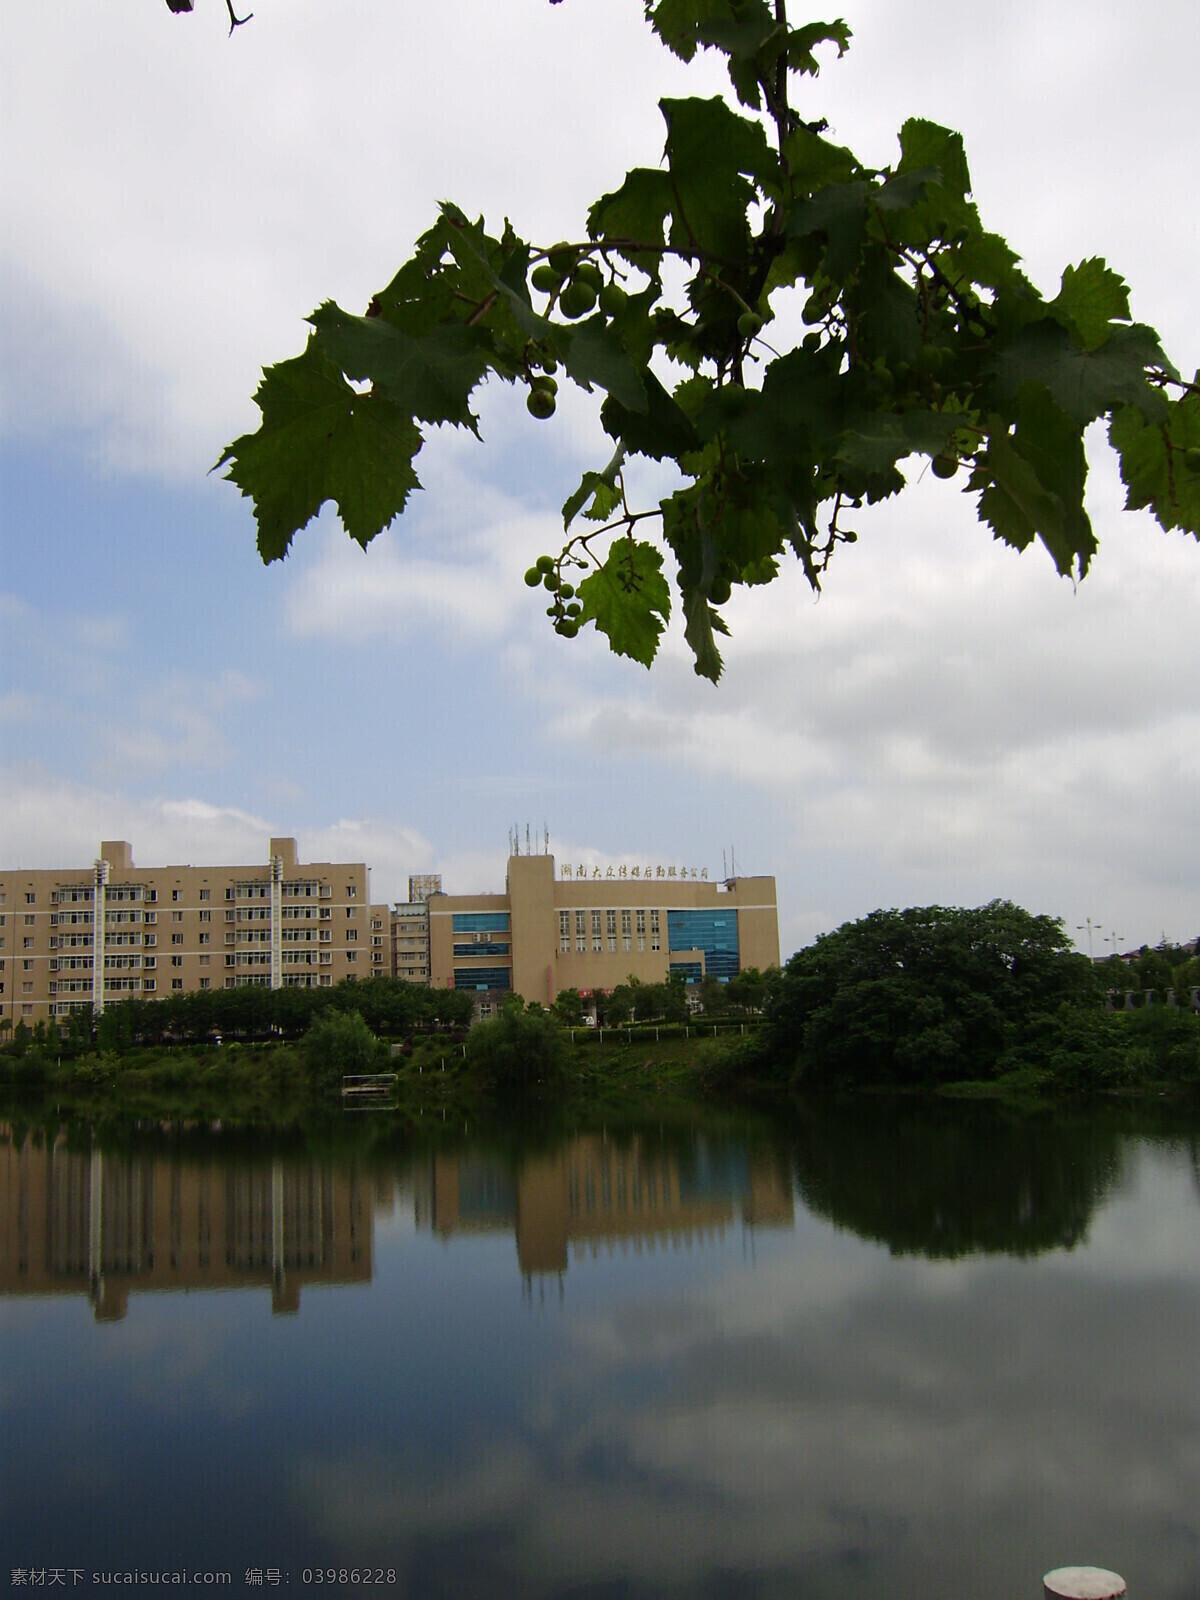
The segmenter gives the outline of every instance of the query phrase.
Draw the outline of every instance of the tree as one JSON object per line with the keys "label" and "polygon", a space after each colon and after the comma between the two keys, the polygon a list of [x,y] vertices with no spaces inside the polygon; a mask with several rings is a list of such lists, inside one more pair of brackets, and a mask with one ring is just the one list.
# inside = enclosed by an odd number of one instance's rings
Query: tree
{"label": "tree", "polygon": [[531,1012],[516,1004],[502,1004],[497,1018],[476,1024],[466,1041],[466,1058],[468,1069],[485,1088],[501,1093],[517,1093],[560,1086],[565,1081],[571,1061],[571,1048],[562,1027],[552,1014],[543,1010]]}
{"label": "tree", "polygon": [[1104,988],[1089,958],[1074,952],[1060,919],[1033,915],[1008,902],[995,901],[975,910],[935,907],[875,912],[824,936],[789,960],[767,1009],[769,1046],[775,1055],[798,1063],[805,1081],[909,1083],[992,1076],[1006,1051],[1031,1034],[1037,1020],[1076,1005],[1099,1011]]}
{"label": "tree", "polygon": [[569,988],[561,991],[556,997],[551,1008],[556,1018],[565,1026],[574,1027],[583,1025],[584,1013],[582,998],[577,988]]}
{"label": "tree", "polygon": [[[614,451],[566,497],[562,549],[538,558],[525,580],[546,590],[554,629],[568,639],[591,622],[617,652],[650,666],[673,604],[662,547],[642,536],[654,521],[671,559],[697,673],[718,679],[722,609],[735,586],[770,583],[784,557],[796,556],[814,590],[838,546],[856,542],[855,513],[904,487],[900,463],[915,456],[977,498],[978,514],[997,538],[1020,550],[1040,539],[1061,575],[1084,576],[1097,544],[1084,506],[1086,427],[1105,418],[1132,508],[1148,507],[1162,526],[1200,534],[1200,380],[1182,381],[1151,328],[1131,321],[1126,283],[1098,257],[1068,266],[1048,299],[1020,272],[1016,251],[980,221],[960,135],[916,117],[902,125],[896,163],[879,168],[826,138],[824,122],[802,120],[789,99],[793,78],[817,75],[819,50],[847,51],[851,34],[843,22],[790,24],[784,0],[643,0],[648,24],[686,62],[708,48],[724,55],[738,109],[723,99],[664,99],[665,165],[637,167],[589,208],[584,234],[545,247],[525,241],[508,221],[497,235],[450,203],[361,317],[329,301],[314,311],[305,352],[266,369],[256,396],[262,424],[227,447],[218,464],[255,504],[261,558],[276,561],[326,501],[335,501],[347,532],[364,547],[402,511],[418,482],[414,462],[428,427],[447,424],[479,432],[470,397],[487,375],[524,387],[535,419],[553,416],[558,373],[602,397],[599,414]],[[683,483],[652,508],[630,505],[624,467],[636,456],[677,465]],[[809,331],[780,352],[769,341],[791,301]],[[688,276],[682,299],[671,286],[678,267]]]}
{"label": "tree", "polygon": [[387,1044],[376,1038],[360,1014],[329,1009],[313,1020],[303,1039],[303,1051],[307,1067],[314,1082],[327,1089],[340,1087],[343,1076],[386,1071],[390,1055]]}

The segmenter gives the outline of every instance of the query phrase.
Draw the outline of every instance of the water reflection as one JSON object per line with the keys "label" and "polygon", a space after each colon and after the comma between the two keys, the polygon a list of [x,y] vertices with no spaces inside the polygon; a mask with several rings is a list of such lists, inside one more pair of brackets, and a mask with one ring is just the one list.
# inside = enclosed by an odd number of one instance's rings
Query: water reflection
{"label": "water reflection", "polygon": [[133,1147],[109,1151],[75,1130],[36,1140],[0,1130],[0,1294],[87,1294],[99,1321],[122,1318],[131,1292],[267,1288],[274,1313],[295,1313],[305,1286],[371,1282],[376,1217],[410,1205],[414,1227],[449,1242],[483,1234],[511,1236],[522,1279],[565,1275],[573,1258],[719,1246],[730,1229],[793,1229],[797,1194],[807,1210],[895,1253],[943,1260],[971,1254],[1031,1256],[1080,1244],[1101,1201],[1121,1187],[1123,1138],[1119,1122],[1088,1111],[1022,1116],[994,1107],[868,1102],[815,1104],[789,1126],[787,1141],[698,1131],[577,1134],[541,1149],[480,1144],[380,1147],[373,1135],[352,1136],[336,1155],[231,1143],[217,1132],[195,1132],[181,1144],[148,1137]]}
{"label": "water reflection", "polygon": [[1018,1113],[996,1105],[856,1101],[852,1113],[836,1101],[813,1104],[795,1126],[796,1185],[807,1208],[864,1238],[885,1244],[894,1253],[949,1259],[975,1253],[1002,1253],[1022,1257],[1077,1245],[1083,1240],[1098,1204],[1121,1182],[1121,1149],[1126,1137],[1118,1121],[1091,1108]]}
{"label": "water reflection", "polygon": [[[1122,1570],[1135,1593],[1186,1600],[1200,1592],[1200,1238],[1194,1118],[1148,1126],[1125,1114],[1016,1119],[994,1107],[815,1106],[794,1126],[731,1132],[727,1125],[585,1133],[535,1146],[516,1137],[419,1144],[382,1119],[289,1145],[219,1134],[135,1135],[122,1147],[89,1136],[0,1142],[0,1389],[7,1447],[0,1455],[0,1537],[15,1566],[216,1566],[281,1569],[294,1592],[311,1566],[394,1568],[397,1595],[565,1600],[589,1596],[846,1600],[964,1594],[995,1600],[1035,1593],[1046,1568],[1081,1558]],[[86,1293],[129,1314],[98,1332],[80,1311]],[[304,1288],[302,1317],[264,1315],[296,1286]],[[256,1294],[141,1294],[143,1288],[257,1288]],[[557,1277],[570,1292],[530,1296],[524,1285]]]}
{"label": "water reflection", "polygon": [[302,1158],[266,1158],[240,1151],[236,1159],[221,1156],[219,1141],[205,1157],[165,1156],[155,1150],[109,1154],[97,1147],[74,1148],[64,1133],[41,1144],[27,1139],[19,1144],[0,1133],[0,1294],[87,1294],[98,1320],[118,1320],[126,1314],[129,1293],[268,1287],[274,1313],[297,1312],[303,1286],[371,1281],[373,1217],[368,1193],[355,1170]]}
{"label": "water reflection", "polygon": [[591,1133],[567,1140],[552,1152],[515,1160],[475,1151],[433,1154],[415,1186],[415,1220],[445,1238],[474,1231],[513,1231],[520,1271],[525,1277],[566,1272],[570,1252],[597,1254],[600,1249],[684,1248],[720,1241],[733,1224],[792,1227],[794,1220],[793,1192],[785,1163],[772,1152],[752,1151],[743,1144],[695,1136],[681,1148],[662,1148],[640,1134],[621,1139]]}

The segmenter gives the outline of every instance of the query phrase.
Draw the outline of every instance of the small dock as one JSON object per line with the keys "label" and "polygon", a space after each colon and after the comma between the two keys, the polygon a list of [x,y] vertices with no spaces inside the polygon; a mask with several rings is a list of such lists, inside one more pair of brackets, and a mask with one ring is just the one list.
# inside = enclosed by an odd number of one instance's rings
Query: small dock
{"label": "small dock", "polygon": [[342,1093],[343,1109],[377,1109],[390,1107],[393,1103],[395,1086],[399,1076],[395,1073],[348,1075],[342,1078]]}

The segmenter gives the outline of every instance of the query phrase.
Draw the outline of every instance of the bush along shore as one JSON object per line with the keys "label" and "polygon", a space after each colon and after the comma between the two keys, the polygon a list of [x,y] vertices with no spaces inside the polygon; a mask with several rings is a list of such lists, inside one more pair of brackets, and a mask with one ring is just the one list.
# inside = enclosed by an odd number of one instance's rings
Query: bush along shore
{"label": "bush along shore", "polygon": [[382,1097],[387,1104],[476,1110],[532,1099],[599,1111],[732,1097],[773,1098],[813,1090],[890,1090],[977,1094],[1194,1091],[1200,1087],[1200,1015],[1186,1005],[1107,1009],[1111,974],[1071,949],[1061,922],[995,901],[977,910],[930,908],[875,913],[821,937],[780,969],[703,985],[697,1013],[680,985],[626,983],[602,998],[589,1026],[580,996],[570,990],[549,1010],[507,996],[496,1018],[469,1026],[471,996],[379,978],[323,991],[246,989],[114,1004],[94,1024],[87,1012],[75,1013],[65,1031],[21,1028],[0,1049],[0,1082],[147,1112],[160,1105],[187,1115],[214,1112],[285,1121],[340,1102],[347,1077],[386,1077]]}

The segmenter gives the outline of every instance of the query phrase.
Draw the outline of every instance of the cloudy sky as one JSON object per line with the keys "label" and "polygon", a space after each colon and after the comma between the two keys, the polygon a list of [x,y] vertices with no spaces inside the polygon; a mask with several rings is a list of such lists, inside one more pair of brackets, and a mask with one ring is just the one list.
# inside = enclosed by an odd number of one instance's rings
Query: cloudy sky
{"label": "cloudy sky", "polygon": [[[228,39],[221,0],[174,18],[162,0],[42,0],[0,8],[0,236],[3,384],[0,406],[0,854],[6,867],[86,864],[102,837],[130,838],[139,862],[262,860],[270,834],[296,834],[303,859],[366,859],[375,899],[403,898],[408,872],[439,871],[455,893],[501,886],[510,827],[548,828],[559,860],[663,862],[777,875],[784,953],[874,906],[1012,899],[1132,944],[1200,934],[1200,548],[1131,513],[1102,438],[1096,438],[1089,498],[1101,552],[1079,588],[1057,578],[1047,555],[996,548],[955,486],[926,478],[864,519],[816,604],[796,572],[728,606],[733,635],[720,688],[696,678],[675,625],[653,672],[610,656],[598,638],[557,639],[520,573],[558,540],[558,508],[584,468],[608,457],[590,397],[567,398],[551,428],[532,421],[513,392],[483,394],[484,446],[460,435],[431,438],[419,460],[425,493],[364,555],[325,514],[272,569],[258,563],[250,504],[210,469],[228,440],[255,426],[258,369],[303,347],[305,314],[327,297],[360,311],[447,198],[542,242],[579,234],[588,202],[661,153],[660,95],[723,92],[716,60],[685,70],[652,41],[635,0],[257,0],[255,20]],[[805,95],[843,143],[884,164],[903,118],[918,113],[962,130],[984,222],[1007,235],[1050,295],[1065,264],[1101,254],[1130,280],[1134,316],[1155,326],[1182,371],[1199,365],[1200,12],[1182,0],[1027,3],[965,8],[936,0],[846,0],[855,44]]]}

